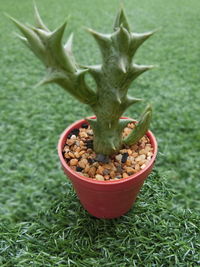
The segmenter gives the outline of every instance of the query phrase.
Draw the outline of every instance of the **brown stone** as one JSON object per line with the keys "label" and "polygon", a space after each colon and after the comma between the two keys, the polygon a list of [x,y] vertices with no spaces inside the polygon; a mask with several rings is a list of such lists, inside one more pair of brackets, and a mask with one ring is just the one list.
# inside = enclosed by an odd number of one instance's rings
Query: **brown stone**
{"label": "brown stone", "polygon": [[146,163],[146,160],[140,160],[138,163],[140,166]]}
{"label": "brown stone", "polygon": [[99,166],[96,172],[98,174],[103,175],[104,168],[101,166]]}
{"label": "brown stone", "polygon": [[75,157],[78,158],[80,157],[79,153],[76,151],[74,154]]}
{"label": "brown stone", "polygon": [[130,176],[126,173],[123,173],[122,177],[123,175],[123,178],[126,178]]}
{"label": "brown stone", "polygon": [[139,155],[138,154],[137,152],[133,152],[131,156],[135,158]]}
{"label": "brown stone", "polygon": [[79,135],[81,138],[87,138],[88,136],[86,132],[80,132]]}
{"label": "brown stone", "polygon": [[136,151],[138,149],[138,145],[132,145],[131,148],[132,150]]}
{"label": "brown stone", "polygon": [[115,171],[111,171],[110,173],[110,177],[113,178],[115,178],[116,174]]}
{"label": "brown stone", "polygon": [[65,152],[69,152],[70,151],[68,146],[65,146],[63,150]]}
{"label": "brown stone", "polygon": [[77,147],[76,152],[80,152],[81,148],[79,147]]}
{"label": "brown stone", "polygon": [[140,165],[138,164],[136,164],[134,168],[137,172],[138,171],[140,170]]}
{"label": "brown stone", "polygon": [[145,154],[148,152],[146,149],[141,149],[139,152],[140,155]]}
{"label": "brown stone", "polygon": [[85,168],[88,163],[87,159],[81,159],[78,164],[81,168]]}
{"label": "brown stone", "polygon": [[88,173],[88,172],[90,168],[89,164],[88,163],[85,167],[84,172]]}
{"label": "brown stone", "polygon": [[87,153],[83,150],[79,152],[80,157],[81,156],[85,153]]}
{"label": "brown stone", "polygon": [[130,175],[136,172],[135,171],[132,167],[127,167],[125,168],[128,174]]}
{"label": "brown stone", "polygon": [[128,159],[125,164],[127,165],[125,166],[132,166],[132,161]]}
{"label": "brown stone", "polygon": [[131,149],[127,149],[127,152],[129,156],[132,155],[132,150]]}
{"label": "brown stone", "polygon": [[76,142],[75,141],[74,139],[67,139],[66,144],[67,142],[67,145],[71,146],[72,145]]}
{"label": "brown stone", "polygon": [[74,154],[71,152],[68,153],[68,154],[71,158],[75,158]]}
{"label": "brown stone", "polygon": [[144,154],[143,154],[139,156],[135,159],[136,162],[140,162],[141,161],[146,159],[144,158],[146,158]]}
{"label": "brown stone", "polygon": [[148,156],[152,156],[154,154],[152,152],[148,152],[147,155]]}
{"label": "brown stone", "polygon": [[81,147],[84,146],[84,142],[82,141],[80,141],[80,145]]}
{"label": "brown stone", "polygon": [[71,159],[70,161],[70,165],[73,166],[77,166],[78,160],[76,159]]}
{"label": "brown stone", "polygon": [[66,154],[65,152],[64,157],[67,159],[71,158],[70,157],[67,152]]}
{"label": "brown stone", "polygon": [[96,173],[96,167],[93,166],[89,169],[88,174],[90,177],[94,177]]}

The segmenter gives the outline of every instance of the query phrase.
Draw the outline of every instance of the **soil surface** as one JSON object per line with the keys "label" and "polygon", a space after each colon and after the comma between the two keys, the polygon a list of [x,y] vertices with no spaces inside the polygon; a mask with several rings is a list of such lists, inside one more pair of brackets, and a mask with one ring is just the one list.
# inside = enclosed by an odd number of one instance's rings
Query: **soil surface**
{"label": "soil surface", "polygon": [[[78,128],[71,131],[67,138],[66,143],[63,149],[63,154],[64,158],[71,169],[86,177],[101,181],[117,180],[122,178],[126,178],[132,175],[145,168],[148,163],[151,159],[153,155],[153,149],[150,143],[149,138],[145,135],[139,140],[137,144],[127,147],[123,147],[117,154],[113,155],[109,158],[102,155],[96,155],[93,149],[93,132],[91,128],[88,124],[83,124],[78,130]],[[132,130],[135,126],[134,123],[129,123],[127,127],[123,130],[123,137],[127,136]]]}

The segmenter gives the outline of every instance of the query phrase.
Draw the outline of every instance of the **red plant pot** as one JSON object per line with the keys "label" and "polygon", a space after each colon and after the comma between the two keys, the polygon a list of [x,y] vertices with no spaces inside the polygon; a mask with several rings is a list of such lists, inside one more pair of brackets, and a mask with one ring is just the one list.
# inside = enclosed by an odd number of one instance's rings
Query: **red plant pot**
{"label": "red plant pot", "polygon": [[[145,180],[150,173],[153,167],[156,158],[157,152],[157,143],[155,138],[151,131],[148,131],[146,134],[150,140],[151,144],[153,148],[153,155],[151,159],[145,168],[141,170],[137,173],[128,177],[117,180],[111,181],[99,181],[89,178],[82,176],[70,168],[64,159],[62,152],[64,146],[68,135],[74,128],[80,128],[83,123],[87,123],[86,120],[79,120],[71,125],[64,131],[60,137],[58,145],[58,153],[63,169],[65,173],[70,179],[76,192],[79,199],[85,209],[92,215],[98,218],[104,218],[108,219],[115,218],[119,217],[128,212],[134,203],[139,192]],[[129,119],[131,118],[123,117],[125,119]]]}

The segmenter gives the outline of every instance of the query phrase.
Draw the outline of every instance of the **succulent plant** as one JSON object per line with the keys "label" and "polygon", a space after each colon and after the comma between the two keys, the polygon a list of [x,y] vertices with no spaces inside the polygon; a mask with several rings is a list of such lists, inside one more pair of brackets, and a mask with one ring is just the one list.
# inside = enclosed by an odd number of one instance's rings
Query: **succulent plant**
{"label": "succulent plant", "polygon": [[[143,33],[132,33],[123,9],[118,12],[114,24],[114,32],[110,34],[105,34],[99,33],[91,29],[88,30],[97,42],[102,56],[102,64],[93,66],[84,66],[77,63],[72,52],[72,45],[73,35],[70,35],[66,44],[62,45],[62,40],[65,28],[67,23],[66,22],[54,31],[50,31],[43,22],[36,7],[35,5],[35,26],[30,26],[23,24],[11,17],[10,18],[19,29],[24,36],[17,35],[21,40],[44,64],[47,70],[46,76],[42,80],[39,85],[51,83],[55,83],[59,85],[76,98],[83,103],[89,105],[96,116],[96,119],[87,119],[92,128],[94,133],[94,149],[97,154],[108,156],[118,151],[124,145],[131,145],[137,142],[148,130],[152,114],[152,109],[150,105],[147,106],[136,126],[126,138],[122,138],[122,132],[131,120],[124,120],[120,118],[126,109],[137,102],[141,101],[141,99],[131,97],[127,95],[130,84],[140,75],[144,72],[152,68],[154,66],[138,65],[133,63],[133,58],[137,50],[142,44],[146,40],[153,35],[154,31]],[[97,85],[96,90],[90,88],[85,79],[85,74],[90,74],[94,79]]]}

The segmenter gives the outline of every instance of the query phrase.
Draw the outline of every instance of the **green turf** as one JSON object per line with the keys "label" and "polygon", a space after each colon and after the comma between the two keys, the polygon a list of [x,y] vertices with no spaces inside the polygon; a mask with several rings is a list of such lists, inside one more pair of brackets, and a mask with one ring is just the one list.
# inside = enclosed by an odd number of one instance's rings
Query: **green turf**
{"label": "green turf", "polygon": [[[159,68],[145,74],[134,83],[130,93],[136,97],[143,97],[154,105],[154,115],[151,128],[159,141],[159,152],[156,166],[152,175],[148,178],[134,207],[127,215],[115,220],[99,220],[91,217],[81,207],[71,186],[61,170],[58,160],[56,148],[59,135],[70,123],[92,113],[83,105],[78,103],[57,86],[33,87],[44,74],[44,68],[40,63],[13,35],[15,28],[2,13],[6,12],[24,22],[33,22],[32,1],[26,0],[1,0],[0,5],[0,62],[0,123],[0,165],[0,266],[85,266],[117,266],[121,267],[130,266],[199,266],[200,262],[199,253],[200,249],[199,238],[199,157],[200,153],[199,108],[200,91],[199,86],[199,72],[200,68],[199,51],[200,38],[199,25],[200,0],[169,0],[164,2],[160,0],[124,1],[130,23],[135,31],[144,31],[162,27],[161,31],[144,45],[137,54],[136,61],[143,64],[159,64]],[[85,64],[95,64],[100,62],[100,54],[92,38],[83,29],[84,25],[100,31],[110,32],[114,16],[119,6],[119,0],[75,0],[44,0],[37,2],[42,15],[50,27],[55,28],[71,13],[71,20],[65,36],[73,31],[75,35],[74,50],[77,60]],[[137,118],[146,103],[130,107],[126,115]]]}

